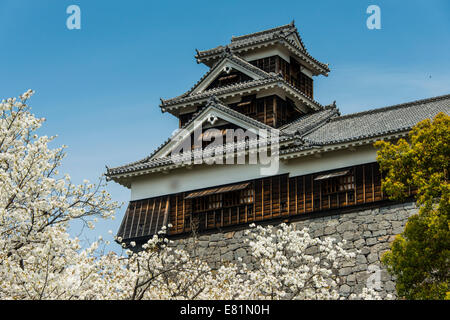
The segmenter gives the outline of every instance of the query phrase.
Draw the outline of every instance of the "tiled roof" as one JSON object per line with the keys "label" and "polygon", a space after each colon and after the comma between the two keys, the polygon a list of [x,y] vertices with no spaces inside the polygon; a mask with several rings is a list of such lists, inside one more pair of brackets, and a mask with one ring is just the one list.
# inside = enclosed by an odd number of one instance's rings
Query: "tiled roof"
{"label": "tiled roof", "polygon": [[[251,72],[259,76],[264,79],[270,79],[274,77],[274,76],[251,64],[236,55],[227,52],[224,53],[222,58],[213,65],[200,79],[193,87],[186,92],[176,97],[169,99],[161,99],[160,107],[169,106],[179,102],[186,101],[182,99],[190,97],[197,97],[199,94],[208,92],[209,93],[214,94],[214,89],[203,91],[199,93],[195,94],[192,93],[212,72],[216,70],[219,65],[225,60],[229,60],[241,66]],[[216,90],[222,88],[226,87],[221,87],[219,88],[215,88]],[[251,81],[247,81],[242,83],[253,82]],[[234,87],[233,86],[226,86],[228,87]]]}
{"label": "tiled roof", "polygon": [[[186,92],[176,97],[169,99],[161,99],[160,106],[163,112],[177,109],[186,104],[190,104],[197,101],[201,102],[213,95],[219,96],[228,94],[235,91],[257,88],[263,88],[267,85],[271,85],[276,82],[282,86],[295,92],[295,94],[312,109],[317,110],[323,108],[320,104],[306,95],[295,87],[287,82],[283,77],[274,73],[269,73],[255,66],[233,53],[232,48],[236,48],[246,44],[253,43],[270,39],[282,39],[313,60],[328,72],[329,70],[327,66],[313,59],[306,51],[294,23],[283,26],[242,36],[232,38],[231,45],[224,47],[220,47],[210,50],[198,52],[199,56],[207,55],[214,53],[216,62],[213,65],[193,87]],[[208,90],[194,92],[205,79],[214,72],[223,61],[227,59],[246,69],[250,72],[261,77],[258,79],[250,80],[226,86],[213,88]],[[287,37],[293,34],[297,35],[300,43],[301,44]]]}
{"label": "tiled roof", "polygon": [[[196,59],[200,62],[205,58],[218,55],[227,50],[233,50],[237,51],[243,48],[251,47],[265,42],[269,42],[279,40],[285,42],[296,50],[302,58],[306,61],[305,57],[310,59],[315,64],[317,68],[322,69],[323,74],[330,71],[328,65],[321,62],[312,57],[307,51],[293,21],[292,23],[278,27],[258,32],[236,37],[232,37],[230,44],[226,46],[221,45],[212,49],[201,51],[197,51]],[[297,46],[299,45],[287,37],[295,33],[300,42],[301,46]]]}
{"label": "tiled roof", "polygon": [[197,93],[186,94],[167,100],[161,100],[160,108],[165,109],[165,108],[199,100],[203,100],[213,96],[219,96],[234,92],[241,90],[267,86],[268,85],[277,84],[277,83],[293,91],[307,101],[310,107],[317,110],[322,109],[322,105],[309,97],[304,93],[289,83],[282,77],[274,73],[269,73],[265,78],[241,82],[226,86],[213,88],[208,90]]}
{"label": "tiled roof", "polygon": [[226,86],[218,87],[197,93],[185,94],[174,98],[161,101],[160,107],[162,108],[174,105],[188,102],[202,99],[203,98],[207,98],[214,95],[218,95],[229,92],[245,88],[257,86],[263,84],[275,81],[273,77],[267,77],[267,78],[255,80],[251,80],[238,83]]}
{"label": "tiled roof", "polygon": [[225,112],[226,113],[231,115],[234,117],[244,121],[253,126],[256,127],[263,129],[269,130],[273,129],[273,128],[257,120],[252,118],[232,109],[220,102],[221,101],[214,96],[209,99],[209,100],[205,107],[198,111],[196,115],[195,115],[188,121],[184,127],[186,127],[192,122],[201,114],[203,110],[210,106],[214,106],[215,108]]}
{"label": "tiled roof", "polygon": [[259,41],[263,41],[269,39],[273,39],[274,35],[281,34],[289,34],[295,30],[296,30],[295,26],[291,23],[286,25],[280,26],[273,28],[237,37],[233,36],[231,39],[231,45],[225,46],[220,45],[214,48],[202,51],[198,51],[196,58],[200,58],[204,56],[211,55],[223,52],[227,47],[231,48],[255,43]]}
{"label": "tiled roof", "polygon": [[176,97],[167,100],[161,99],[160,108],[171,103],[171,101],[180,101],[180,99],[184,98],[190,95],[212,72],[216,70],[219,65],[225,60],[229,60],[239,65],[253,73],[263,78],[270,78],[269,74],[263,70],[249,63],[243,59],[236,55],[228,52],[224,52],[222,58],[215,63],[188,91]]}
{"label": "tiled roof", "polygon": [[228,60],[232,61],[253,73],[258,75],[263,78],[269,78],[270,76],[268,73],[261,69],[253,65],[236,55],[229,52],[224,52],[223,57],[223,58],[216,62],[202,78],[185,94],[190,94],[199,84],[221,64],[223,60]]}
{"label": "tiled roof", "polygon": [[320,145],[331,144],[362,139],[371,137],[375,137],[403,131],[408,131],[418,122],[428,118],[432,118],[440,112],[450,114],[450,95],[435,97],[387,107],[332,118],[328,122],[304,136],[303,139],[311,144]]}
{"label": "tiled roof", "polygon": [[[112,177],[117,175],[135,172],[143,170],[151,169],[176,164],[173,160],[171,156],[167,156],[150,159],[149,157],[140,161],[132,163],[118,167],[112,168],[107,168],[106,177]],[[191,163],[193,163],[195,159],[204,159],[204,155],[201,153],[197,153],[194,151],[190,156],[186,156],[180,155],[178,158],[181,164],[185,159],[191,159]],[[239,146],[235,146],[233,150],[248,150],[250,146],[249,145],[248,141],[245,141],[245,147],[243,143]],[[252,148],[257,146],[256,142],[252,140]],[[270,141],[268,141],[267,145],[270,145]],[[227,150],[229,146],[227,146],[225,150]]]}
{"label": "tiled roof", "polygon": [[[169,138],[155,150],[153,151],[151,155],[138,161],[121,166],[107,169],[107,176],[144,169],[161,166],[162,165],[172,164],[171,157],[162,157],[154,158],[152,157],[171,141],[171,138]],[[273,128],[263,123],[232,109],[221,103],[216,97],[212,97],[205,106],[195,113],[193,116],[181,129],[185,129],[193,122],[200,117],[203,112],[212,104],[215,108],[224,112],[247,123],[253,127],[268,130],[268,131],[273,130]],[[282,132],[280,132],[280,140],[285,138]]]}
{"label": "tiled roof", "polygon": [[338,116],[340,114],[338,109],[334,105],[329,107],[325,107],[325,109],[314,113],[307,114],[292,122],[280,127],[280,132],[281,130],[284,134],[291,135],[302,135],[306,133],[312,129],[329,120],[330,118]]}
{"label": "tiled roof", "polygon": [[245,41],[254,41],[254,40],[262,37],[266,37],[270,35],[275,33],[290,34],[296,32],[303,48],[305,51],[306,49],[301,38],[297,31],[294,21],[291,22],[291,23],[273,28],[269,29],[240,36],[232,36],[231,42],[235,43]]}
{"label": "tiled roof", "polygon": [[[280,154],[287,154],[333,144],[355,141],[403,132],[408,132],[416,123],[425,119],[431,119],[440,112],[450,114],[450,94],[377,109],[347,115],[339,116],[339,110],[334,106],[328,106],[323,110],[304,116],[280,128],[280,141],[295,140],[301,143],[280,150]],[[109,177],[119,174],[132,172],[174,164],[170,157],[153,158],[149,157],[120,167],[108,169],[107,173]],[[252,124],[258,127],[262,127],[266,125],[229,108],[222,104],[216,102],[215,107]],[[203,107],[191,120],[199,116],[206,107]],[[157,149],[154,154],[164,146],[167,142]],[[185,127],[191,122],[188,122]]]}

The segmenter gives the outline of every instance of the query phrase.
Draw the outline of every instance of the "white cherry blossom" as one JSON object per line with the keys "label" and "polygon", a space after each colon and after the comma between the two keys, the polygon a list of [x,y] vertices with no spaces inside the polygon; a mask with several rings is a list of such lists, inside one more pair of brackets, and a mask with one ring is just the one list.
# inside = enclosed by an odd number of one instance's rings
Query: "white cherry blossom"
{"label": "white cherry blossom", "polygon": [[[172,242],[165,237],[166,227],[143,245],[139,252],[134,252],[138,246],[134,241],[126,245],[121,238],[114,239],[124,247],[124,253],[105,252],[109,242],[101,236],[87,248],[82,249],[79,239],[71,237],[67,231],[69,221],[76,219],[82,220],[88,228],[94,228],[97,218],[113,218],[118,205],[103,188],[104,182],[95,185],[86,180],[80,185],[73,184],[69,175],[60,175],[58,169],[64,157],[65,146],[51,150],[48,145],[55,137],[39,136],[35,133],[46,119],[34,117],[27,102],[34,92],[29,90],[17,99],[11,97],[0,102],[0,299],[339,299],[336,271],[343,261],[354,258],[354,254],[346,252],[342,247],[343,243],[336,243],[330,238],[321,239],[312,238],[306,230],[295,230],[294,226],[283,224],[277,227],[253,226],[247,231],[252,254],[256,262],[252,270],[240,261],[236,264],[224,263],[215,271],[204,261],[192,255],[192,251],[175,249]],[[360,295],[351,296],[357,299],[374,299],[379,298],[373,290],[365,289]],[[318,254],[307,254],[314,247]]]}

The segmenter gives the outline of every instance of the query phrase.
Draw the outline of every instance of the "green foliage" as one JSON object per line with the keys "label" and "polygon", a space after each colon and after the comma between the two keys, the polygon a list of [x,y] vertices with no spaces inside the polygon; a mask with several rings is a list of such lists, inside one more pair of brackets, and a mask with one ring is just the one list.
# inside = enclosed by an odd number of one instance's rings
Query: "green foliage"
{"label": "green foliage", "polygon": [[417,204],[420,209],[418,213],[409,218],[403,232],[397,236],[391,245],[390,251],[386,252],[382,259],[389,271],[397,277],[396,289],[399,296],[408,299],[449,299],[450,253],[450,235],[449,231],[450,191],[449,181],[450,155],[450,117],[441,112],[431,121],[427,119],[415,125],[409,134],[410,143],[401,138],[396,144],[383,141],[375,142],[375,147],[379,148],[377,160],[384,175],[382,186],[383,191],[393,200],[404,200],[410,188],[416,191]]}

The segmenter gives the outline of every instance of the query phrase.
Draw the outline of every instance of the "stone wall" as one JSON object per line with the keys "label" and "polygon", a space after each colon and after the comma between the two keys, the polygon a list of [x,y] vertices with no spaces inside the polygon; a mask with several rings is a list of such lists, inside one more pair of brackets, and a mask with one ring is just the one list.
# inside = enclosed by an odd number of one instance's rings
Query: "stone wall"
{"label": "stone wall", "polygon": [[[405,203],[385,206],[373,209],[362,209],[344,213],[339,211],[332,215],[316,217],[305,220],[291,222],[296,225],[296,229],[309,228],[311,234],[315,237],[331,237],[339,241],[346,239],[345,249],[357,253],[356,258],[346,263],[339,269],[340,283],[339,291],[342,297],[347,297],[353,293],[360,293],[363,287],[367,286],[368,278],[381,280],[379,284],[380,296],[385,297],[388,293],[395,296],[395,281],[380,263],[380,257],[388,248],[395,235],[401,233],[409,216],[418,211],[414,203]],[[242,262],[251,268],[255,262],[250,252],[250,248],[246,245],[244,232],[242,230],[201,235],[197,238],[194,255],[204,258],[213,268],[217,268],[224,260],[239,264],[238,258],[242,258]],[[179,239],[174,241],[173,245],[179,248],[187,249],[193,243],[193,239]],[[313,255],[315,252],[306,252]]]}

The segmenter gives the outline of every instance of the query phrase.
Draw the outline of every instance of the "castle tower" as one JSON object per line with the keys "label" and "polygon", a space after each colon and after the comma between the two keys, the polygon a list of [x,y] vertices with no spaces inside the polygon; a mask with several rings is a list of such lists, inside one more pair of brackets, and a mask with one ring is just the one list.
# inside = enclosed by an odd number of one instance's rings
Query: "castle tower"
{"label": "castle tower", "polygon": [[[387,200],[381,191],[381,175],[376,160],[376,151],[373,147],[374,142],[381,139],[396,139],[407,136],[411,127],[421,120],[434,117],[438,112],[450,112],[450,95],[438,97],[342,116],[334,103],[324,106],[314,99],[314,76],[328,76],[329,66],[318,61],[309,54],[293,22],[276,28],[232,38],[230,44],[203,51],[197,51],[196,62],[206,64],[210,69],[191,89],[175,98],[161,100],[160,109],[178,118],[180,130],[144,159],[115,168],[108,168],[106,174],[109,179],[131,189],[131,199],[117,235],[126,243],[133,241],[142,244],[164,227],[168,227],[168,235],[172,237],[188,237],[194,232],[221,232],[247,226],[254,222],[274,223],[321,215],[345,208],[349,209],[367,205],[381,205]],[[254,155],[264,132],[277,137],[277,152],[271,151],[270,156],[276,155],[274,170],[266,170],[267,164],[261,163],[227,164],[227,159],[236,160],[240,155],[247,161]],[[232,152],[220,155],[212,164],[201,161],[206,152],[217,150],[218,146]],[[240,144],[234,141],[236,132],[244,134]],[[233,133],[231,142],[226,139]],[[212,143],[221,141],[220,145]]]}

